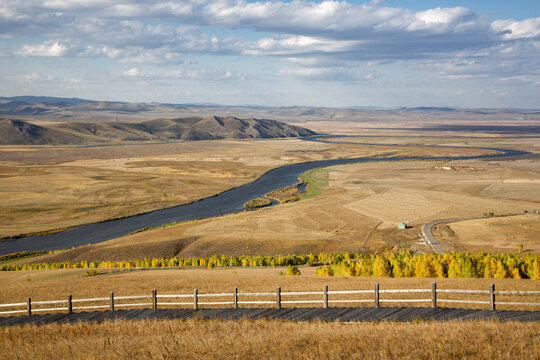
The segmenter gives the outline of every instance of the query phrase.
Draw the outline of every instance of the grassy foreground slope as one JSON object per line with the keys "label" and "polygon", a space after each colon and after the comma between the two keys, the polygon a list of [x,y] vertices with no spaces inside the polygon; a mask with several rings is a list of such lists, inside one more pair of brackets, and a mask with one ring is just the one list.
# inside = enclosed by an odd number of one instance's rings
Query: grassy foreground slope
{"label": "grassy foreground slope", "polygon": [[178,358],[201,359],[392,359],[536,359],[540,345],[540,332],[536,323],[457,322],[404,324],[400,323],[305,323],[261,320],[236,322],[213,320],[190,320],[186,321],[168,320],[152,321],[122,321],[99,324],[91,323],[0,328],[0,355],[6,358],[21,358],[44,359],[56,358],[129,359],[174,359]]}

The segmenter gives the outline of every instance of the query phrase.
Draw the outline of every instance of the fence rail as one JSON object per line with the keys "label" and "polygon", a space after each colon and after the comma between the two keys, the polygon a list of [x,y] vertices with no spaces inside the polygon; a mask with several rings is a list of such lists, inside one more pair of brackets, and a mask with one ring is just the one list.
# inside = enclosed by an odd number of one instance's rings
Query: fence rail
{"label": "fence rail", "polygon": [[[510,296],[540,296],[540,291],[495,291],[495,284],[489,284],[489,290],[439,289],[436,283],[432,283],[431,289],[380,289],[377,283],[373,289],[353,290],[328,290],[328,286],[324,286],[322,291],[282,291],[280,286],[273,292],[239,292],[235,287],[231,293],[200,293],[195,288],[192,294],[158,294],[156,289],[150,295],[115,296],[113,291],[108,297],[101,297],[81,299],[73,299],[72,295],[68,295],[65,300],[32,301],[29,296],[26,302],[0,304],[0,308],[13,308],[5,311],[0,311],[0,315],[20,314],[25,313],[29,316],[34,312],[44,312],[84,310],[107,309],[114,312],[116,308],[150,307],[154,309],[164,306],[190,306],[197,310],[201,306],[232,306],[237,309],[241,305],[274,305],[278,308],[288,304],[319,304],[326,309],[331,304],[351,304],[372,303],[375,307],[379,307],[381,303],[431,303],[431,307],[437,307],[439,303],[474,304],[489,305],[490,310],[495,310],[497,305],[516,306],[540,306],[540,302],[496,301],[496,295],[500,295],[506,298]],[[443,298],[438,298],[438,294],[452,294],[487,295],[488,297],[481,300],[470,300]],[[380,294],[430,294],[430,298],[380,298]],[[307,298],[296,300],[282,300],[283,296],[287,297],[302,296],[322,296],[318,299]],[[357,295],[370,295],[372,298],[337,298],[329,299],[329,294],[335,297]],[[34,308],[34,306],[59,304],[66,306],[45,308]],[[148,300],[152,302],[142,302],[116,303],[123,300]],[[253,297],[272,298],[261,300],[248,300]],[[88,305],[73,306],[74,303],[92,303]],[[182,302],[174,301],[176,299],[186,299]],[[206,299],[209,301],[198,301]]]}

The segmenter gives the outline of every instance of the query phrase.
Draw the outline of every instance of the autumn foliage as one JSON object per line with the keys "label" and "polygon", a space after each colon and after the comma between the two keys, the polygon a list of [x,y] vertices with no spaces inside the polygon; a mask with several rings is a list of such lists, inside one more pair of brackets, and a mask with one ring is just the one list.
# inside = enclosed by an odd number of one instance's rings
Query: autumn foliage
{"label": "autumn foliage", "polygon": [[314,254],[266,256],[262,255],[250,256],[246,255],[236,256],[214,255],[210,257],[196,257],[184,258],[176,257],[168,259],[159,258],[124,261],[85,261],[74,263],[67,262],[57,263],[40,263],[20,265],[0,265],[0,271],[9,271],[78,268],[152,268],[174,267],[178,268],[203,267],[266,267],[310,265],[324,265],[317,270],[316,274],[324,276],[365,276],[388,277],[428,277],[451,278],[495,278],[540,279],[540,255],[495,254],[481,253],[476,254],[464,253],[448,253],[441,255],[433,253],[425,254],[416,254],[410,251],[399,251],[395,252],[371,253],[326,253]]}

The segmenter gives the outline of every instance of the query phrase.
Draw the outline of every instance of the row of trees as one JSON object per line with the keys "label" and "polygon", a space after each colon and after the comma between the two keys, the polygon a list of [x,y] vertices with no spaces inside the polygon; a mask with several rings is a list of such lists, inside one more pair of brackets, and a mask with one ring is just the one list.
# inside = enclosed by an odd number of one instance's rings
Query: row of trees
{"label": "row of trees", "polygon": [[521,256],[514,254],[497,255],[484,253],[474,255],[467,253],[447,253],[442,256],[434,253],[418,255],[407,252],[396,252],[388,256],[378,255],[371,255],[352,260],[346,260],[336,264],[327,266],[317,269],[316,275],[327,276],[366,276],[389,277],[428,277],[451,278],[504,278],[527,279],[540,279],[540,255]]}
{"label": "row of trees", "polygon": [[380,254],[356,253],[325,253],[315,254],[266,256],[262,255],[252,256],[232,256],[216,255],[209,257],[173,258],[167,259],[159,258],[125,261],[85,261],[74,263],[67,262],[18,265],[6,265],[0,266],[0,271],[10,271],[75,268],[151,268],[174,267],[265,267],[309,265],[325,265],[317,270],[318,275],[353,276],[407,277],[495,278],[540,279],[540,255],[495,254],[481,253],[476,254],[462,253],[448,253],[440,255],[434,253],[426,254],[415,254],[410,251],[399,251]]}

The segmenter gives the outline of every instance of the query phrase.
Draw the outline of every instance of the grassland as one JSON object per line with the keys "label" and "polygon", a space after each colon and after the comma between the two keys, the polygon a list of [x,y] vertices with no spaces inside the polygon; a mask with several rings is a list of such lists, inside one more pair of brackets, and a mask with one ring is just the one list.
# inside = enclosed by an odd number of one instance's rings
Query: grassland
{"label": "grassland", "polygon": [[[191,201],[255,179],[270,168],[295,162],[351,156],[430,156],[482,154],[484,150],[414,147],[398,147],[390,144],[436,144],[460,146],[508,147],[532,151],[534,155],[515,159],[440,161],[409,161],[342,165],[308,173],[312,194],[302,200],[264,209],[153,229],[117,239],[31,259],[16,260],[12,262],[46,261],[117,260],[151,257],[296,253],[370,250],[390,247],[430,251],[418,238],[421,225],[434,219],[481,216],[488,211],[497,214],[540,209],[540,139],[487,134],[439,133],[384,129],[419,125],[395,122],[391,124],[322,122],[313,123],[314,130],[360,135],[347,141],[379,143],[385,146],[309,143],[298,140],[224,141],[83,148],[69,147],[0,147],[0,194],[4,200],[0,207],[0,236],[47,230],[141,212]],[[272,321],[247,321],[239,322],[190,320],[186,321],[152,321],[0,328],[0,358],[215,358],[396,359],[406,358],[537,359],[540,346],[540,331],[537,324],[485,322],[441,323],[303,323]],[[383,288],[428,288],[434,280],[440,288],[487,290],[489,283],[495,283],[497,290],[540,290],[538,280],[345,277],[315,277],[315,267],[301,266],[301,276],[282,276],[283,268],[158,269],[129,271],[97,269],[97,275],[85,276],[87,269],[44,270],[0,273],[0,303],[23,302],[29,295],[34,300],[64,299],[70,293],[75,299],[96,296],[150,294],[155,288],[161,293],[224,292],[238,287],[242,291],[273,291],[279,285],[284,291],[332,289],[372,289],[376,282]],[[443,246],[472,251],[515,252],[520,244],[523,251],[538,252],[537,214],[519,217],[450,223]],[[405,220],[411,228],[398,231],[396,224]],[[453,299],[471,298],[464,294],[454,294]],[[464,307],[482,307],[486,305],[458,304]]]}
{"label": "grassland", "polygon": [[[0,206],[0,237],[44,231],[120,217],[185,203],[218,193],[254,180],[270,169],[288,163],[336,157],[338,146],[291,140],[231,141],[227,140],[188,142],[165,144],[147,144],[115,146],[81,147],[21,146],[0,146],[0,194],[3,200]],[[378,152],[367,148],[350,150],[350,156],[367,156]]]}
{"label": "grassland", "polygon": [[523,215],[496,217],[468,220],[438,225],[436,233],[438,237],[442,239],[449,250],[458,251],[462,251],[466,250],[475,252],[484,250],[489,248],[499,252],[525,252],[540,253],[540,214]]}
{"label": "grassland", "polygon": [[[540,193],[535,182],[540,176],[530,160],[509,162],[497,161],[462,160],[449,162],[439,161],[421,161],[370,163],[338,166],[316,171],[322,191],[316,196],[300,201],[262,209],[255,212],[228,215],[214,219],[179,225],[125,237],[71,251],[73,261],[81,261],[87,256],[89,260],[116,260],[140,258],[146,256],[143,250],[152,246],[152,256],[159,256],[159,248],[163,249],[163,256],[189,256],[295,253],[374,250],[382,247],[407,248],[419,251],[431,250],[419,239],[422,225],[434,219],[481,216],[488,211],[500,214],[521,212],[540,208]],[[516,237],[509,245],[502,247],[491,241],[491,232],[478,233],[477,241],[483,241],[482,247],[468,246],[466,242],[458,249],[464,251],[515,252],[519,244],[536,254],[537,232],[532,224],[531,229]],[[508,233],[519,231],[519,222],[505,225]],[[404,230],[397,229],[397,223],[406,221],[411,227]],[[175,244],[185,244],[177,254],[171,254]],[[457,170],[443,170],[451,165]],[[496,194],[485,190],[497,188]],[[449,251],[454,249],[449,241]],[[519,180],[521,187],[514,187]]]}
{"label": "grassland", "polygon": [[537,324],[531,323],[462,322],[405,324],[399,323],[303,323],[265,320],[236,322],[213,320],[191,320],[185,321],[160,320],[139,322],[129,321],[109,322],[102,324],[90,323],[0,328],[0,355],[7,358],[21,358],[44,359],[56,358],[129,359],[173,359],[178,358],[201,359],[242,359],[246,358],[285,359],[452,359],[460,358],[475,359],[536,359],[540,345],[540,334]]}
{"label": "grassland", "polygon": [[[287,276],[279,275],[287,268],[225,268],[203,269],[161,269],[122,271],[118,270],[96,269],[100,275],[85,276],[87,269],[44,270],[17,272],[0,272],[0,280],[3,290],[0,294],[0,303],[24,302],[29,295],[35,301],[65,299],[68,294],[72,294],[74,299],[106,296],[113,290],[117,296],[149,294],[156,288],[160,294],[191,294],[194,288],[198,288],[200,293],[209,293],[230,292],[235,287],[244,292],[257,292],[274,291],[278,285],[285,291],[319,291],[327,284],[330,289],[339,290],[373,289],[375,283],[379,283],[381,289],[418,288],[429,289],[434,280],[440,289],[472,289],[487,290],[490,283],[494,283],[497,290],[540,290],[540,283],[536,280],[511,279],[463,278],[394,278],[370,277],[323,277],[315,275],[315,267],[300,266],[301,276]],[[477,295],[472,297],[466,294],[455,294],[452,298],[463,299],[486,300],[488,295]],[[510,301],[527,301],[540,302],[540,296],[532,296],[525,299],[517,299],[513,296]],[[385,294],[384,298],[393,299],[406,298],[407,294]],[[486,308],[487,305],[459,304],[459,307]],[[501,306],[500,309],[531,309],[531,307]],[[423,304],[395,303],[396,306],[421,306]],[[418,298],[418,294],[410,294],[412,298]],[[505,301],[502,295],[498,299]]]}
{"label": "grassland", "polygon": [[[227,215],[218,218],[160,228],[65,252],[60,261],[115,260],[155,257],[295,253],[372,250],[389,247],[423,252],[431,250],[419,239],[421,226],[429,221],[444,218],[481,216],[489,211],[498,214],[540,210],[540,140],[481,133],[452,133],[453,137],[413,130],[410,123],[402,136],[382,125],[368,124],[361,134],[357,123],[343,132],[358,136],[346,138],[346,142],[377,143],[382,146],[307,142],[295,139],[247,141],[228,140],[83,148],[71,147],[1,147],[0,193],[5,200],[0,207],[0,236],[42,231],[133,214],[192,201],[253,180],[269,169],[288,163],[341,157],[384,156],[391,158],[402,156],[435,156],[480,155],[491,151],[462,147],[508,147],[532,151],[533,155],[510,160],[504,159],[437,161],[399,161],[345,165],[312,171],[304,175],[310,185],[302,200],[253,212]],[[483,250],[514,252],[521,243],[524,249],[536,252],[534,228],[501,247],[489,241],[490,233],[478,232]],[[478,251],[479,247],[467,240],[459,244],[459,250]],[[457,148],[428,148],[420,144],[462,146]],[[398,222],[406,222],[411,226],[405,230],[397,230]],[[517,224],[508,226],[508,233],[519,229]],[[333,131],[339,132],[340,123],[334,123]]]}

